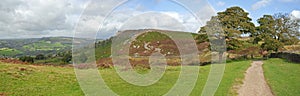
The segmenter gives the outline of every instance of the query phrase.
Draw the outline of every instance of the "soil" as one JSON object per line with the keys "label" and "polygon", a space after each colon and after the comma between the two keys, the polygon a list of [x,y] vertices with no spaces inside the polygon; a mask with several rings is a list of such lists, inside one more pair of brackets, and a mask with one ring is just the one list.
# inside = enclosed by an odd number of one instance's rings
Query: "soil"
{"label": "soil", "polygon": [[262,61],[253,61],[253,62],[246,72],[245,74],[245,78],[243,82],[243,84],[238,91],[238,95],[241,96],[274,96],[272,92],[265,79],[263,69],[262,67],[263,63]]}

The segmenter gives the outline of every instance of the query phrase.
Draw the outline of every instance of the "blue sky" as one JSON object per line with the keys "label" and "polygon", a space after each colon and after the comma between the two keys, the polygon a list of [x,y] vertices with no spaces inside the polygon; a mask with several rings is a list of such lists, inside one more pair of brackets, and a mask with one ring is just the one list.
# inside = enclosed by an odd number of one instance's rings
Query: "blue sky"
{"label": "blue sky", "polygon": [[[0,39],[19,38],[36,38],[41,37],[64,36],[72,37],[74,33],[74,28],[80,29],[82,35],[95,36],[94,33],[98,31],[99,26],[103,23],[102,29],[97,37],[98,38],[108,38],[113,35],[119,30],[120,30],[126,21],[131,20],[135,20],[136,25],[148,25],[154,28],[160,28],[173,29],[177,26],[183,25],[187,29],[183,31],[196,32],[211,15],[224,10],[229,7],[235,6],[239,6],[247,11],[255,24],[257,24],[256,20],[266,14],[272,15],[279,12],[292,14],[296,18],[300,19],[300,0],[222,0],[208,0],[207,2],[204,0],[176,0],[190,5],[184,5],[192,9],[201,8],[195,12],[198,15],[204,16],[199,18],[204,21],[200,24],[196,22],[198,20],[183,7],[169,0],[129,0],[129,2],[119,7],[107,18],[105,12],[110,12],[112,7],[124,0],[96,0],[90,6],[87,0],[1,0],[0,7]],[[148,11],[164,14],[163,17],[153,16],[151,14],[145,15]],[[211,8],[215,9],[216,12],[211,12]],[[86,17],[80,21],[81,16],[85,16]],[[140,16],[149,16],[145,17],[140,18]],[[136,27],[139,28],[148,28],[146,27]],[[106,20],[106,23],[100,22]],[[210,7],[202,5],[210,5]],[[177,22],[181,24],[173,24]],[[148,20],[141,20],[144,18]],[[82,26],[75,26],[80,24]]]}
{"label": "blue sky", "polygon": [[[300,14],[299,8],[300,2],[300,0],[247,0],[243,1],[235,0],[208,0],[208,3],[204,2],[203,1],[205,0],[202,0],[203,4],[204,5],[191,4],[192,6],[185,5],[185,6],[190,7],[197,7],[202,6],[207,4],[212,8],[215,10],[215,14],[221,11],[225,11],[227,7],[228,8],[234,6],[238,6],[242,8],[247,12],[249,13],[249,17],[251,17],[254,24],[257,25],[257,20],[265,14],[272,15],[279,12],[286,13],[290,14],[291,12],[296,11],[296,13]],[[188,20],[191,21],[191,20],[185,18],[193,18],[192,14],[182,6],[172,0],[129,0],[129,1],[119,7],[115,11],[129,12],[127,13],[130,14],[132,13],[127,11],[129,10],[127,9],[131,9],[130,11],[138,12],[140,13],[150,11],[165,13],[179,21],[189,29],[187,30],[182,30],[184,31],[193,32],[197,32],[199,29],[205,22],[201,22],[202,24],[202,25],[197,24],[197,22],[187,22]],[[112,19],[121,18],[119,22],[124,22],[129,19],[127,19],[120,17],[116,16],[116,17]],[[135,23],[140,22],[138,23],[142,23],[138,25],[142,25],[146,23],[150,24],[152,23],[136,21]],[[200,10],[199,12],[205,13],[205,11],[211,11],[209,10]],[[192,1],[187,1],[189,2],[194,3],[198,1],[196,0]],[[130,17],[134,17],[138,15],[131,15],[133,16],[128,16]],[[171,24],[169,30],[170,29],[175,29],[171,27],[172,26]],[[119,15],[118,12],[113,13]],[[179,1],[185,1],[183,0],[176,0]],[[146,18],[152,18],[150,17],[143,17]],[[113,29],[118,29],[118,27],[117,27]],[[207,15],[205,14],[199,14],[202,15]],[[169,21],[163,21],[166,22],[171,22]],[[111,23],[113,22],[108,22]],[[157,27],[160,28],[162,27]],[[109,30],[112,31],[114,30]]]}
{"label": "blue sky", "polygon": [[[208,1],[212,8],[214,8],[216,12],[225,11],[227,7],[228,8],[234,6],[239,6],[249,12],[250,16],[253,20],[254,23],[256,23],[256,20],[261,17],[265,14],[272,15],[279,12],[284,13],[288,13],[288,14],[295,10],[300,10],[300,0],[208,0]],[[175,3],[170,0],[132,0],[130,4],[128,4],[134,6],[137,4],[141,3],[145,6],[143,6],[144,11],[150,11],[148,10],[155,11],[172,11],[176,10],[177,13],[183,14],[186,12],[185,9],[179,6]],[[129,7],[131,6],[126,6]]]}
{"label": "blue sky", "polygon": [[[265,14],[273,15],[275,13],[280,13],[278,12],[286,13],[290,13],[295,10],[300,10],[300,0],[209,0],[210,3],[216,11],[223,11],[227,8],[233,6],[239,6],[241,7],[250,13],[250,15],[252,18],[255,23],[257,19],[261,17]],[[257,4],[255,8],[252,8],[256,5],[254,4]],[[263,3],[258,3],[261,2]]]}

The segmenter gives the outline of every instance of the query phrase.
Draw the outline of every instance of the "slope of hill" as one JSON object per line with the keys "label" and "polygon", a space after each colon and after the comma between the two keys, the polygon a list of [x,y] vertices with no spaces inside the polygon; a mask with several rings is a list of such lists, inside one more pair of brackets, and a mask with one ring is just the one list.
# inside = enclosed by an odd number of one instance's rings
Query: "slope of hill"
{"label": "slope of hill", "polygon": [[38,38],[20,39],[6,39],[0,40],[0,56],[9,57],[15,57],[27,55],[47,54],[52,54],[61,51],[70,50],[71,48],[73,38],[69,37],[46,37],[42,38]]}
{"label": "slope of hill", "polygon": [[[144,66],[149,67],[149,57],[150,57],[152,53],[158,52],[165,56],[168,65],[177,65],[181,64],[181,55],[179,51],[178,46],[168,35],[161,33],[162,32],[171,32],[180,37],[180,41],[187,41],[187,38],[181,37],[179,36],[189,35],[191,35],[195,41],[195,42],[186,43],[184,46],[192,46],[189,44],[195,43],[196,41],[196,45],[198,49],[199,53],[198,52],[200,61],[204,64],[205,63],[210,62],[211,59],[209,53],[209,43],[204,40],[199,39],[197,38],[198,34],[185,32],[173,31],[164,30],[148,29],[140,30],[132,30],[120,31],[118,35],[121,35],[132,36],[133,33],[143,32],[143,33],[136,36],[132,42],[128,42],[129,46],[129,51],[130,61],[133,66]],[[95,50],[96,54],[95,54],[98,59],[98,65],[104,67],[102,66],[108,67],[112,65],[112,62],[110,57],[111,55],[111,49],[112,45],[111,45],[116,36],[109,39],[96,43],[96,48]],[[197,65],[196,63],[191,60],[190,64]]]}
{"label": "slope of hill", "polygon": [[[35,65],[7,63],[0,62],[0,95],[3,96],[50,96],[58,96],[62,95],[69,96],[80,96],[84,95],[84,94],[78,83],[73,67],[35,66]],[[151,86],[137,86],[129,83],[120,78],[118,74],[114,69],[98,69],[101,75],[108,87],[109,87],[120,95],[126,95],[124,96],[133,95],[141,96],[148,95],[152,95],[156,96],[165,94],[176,82],[181,71],[181,67],[177,66],[169,66],[166,70],[164,76],[157,82]],[[221,82],[215,95],[221,96],[228,95],[233,95],[232,88],[232,84],[239,83],[235,80],[239,80],[243,78],[243,73],[250,65],[251,61],[239,61],[237,62],[233,62],[226,64],[226,68],[223,80]],[[196,85],[191,94],[191,96],[199,96],[204,88],[211,66],[201,66],[198,74],[199,74]],[[145,72],[148,70],[139,70],[139,72]],[[198,66],[191,66],[194,67],[200,67]],[[195,74],[193,73],[186,73],[189,74]]]}

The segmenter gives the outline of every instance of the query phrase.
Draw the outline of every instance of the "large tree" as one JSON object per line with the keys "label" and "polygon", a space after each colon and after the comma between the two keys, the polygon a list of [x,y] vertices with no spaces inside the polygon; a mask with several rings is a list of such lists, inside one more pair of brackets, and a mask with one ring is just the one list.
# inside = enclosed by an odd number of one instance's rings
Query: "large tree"
{"label": "large tree", "polygon": [[300,41],[299,40],[300,33],[299,32],[299,24],[297,20],[292,20],[289,15],[280,13],[278,13],[272,16],[270,15],[265,15],[257,20],[260,25],[257,27],[256,28],[256,33],[254,34],[256,43],[260,41],[262,41],[263,42],[261,48],[267,51],[273,50],[271,51],[278,51],[278,49],[283,47],[283,45],[288,45],[295,44]]}
{"label": "large tree", "polygon": [[298,43],[300,34],[299,29],[300,25],[299,24],[299,20],[296,20],[292,19],[290,15],[286,13],[277,13],[273,15],[273,19],[274,18],[276,23],[275,24],[275,29],[276,35],[275,33],[276,38],[274,39],[276,39],[285,44],[285,45],[289,45]]}
{"label": "large tree", "polygon": [[270,51],[270,50],[277,51],[278,51],[278,49],[283,45],[280,41],[279,43],[278,37],[278,33],[276,31],[276,20],[272,17],[274,16],[268,15],[264,15],[264,16],[258,19],[257,22],[260,24],[258,25],[260,26],[256,27],[257,31],[255,34],[253,34],[255,37],[255,42],[257,42],[262,41],[263,43],[261,46],[263,50]]}
{"label": "large tree", "polygon": [[200,35],[198,36],[205,34],[207,34],[208,38],[209,38],[210,42],[211,51],[218,52],[219,54],[219,62],[222,62],[223,58],[223,55],[226,50],[225,34],[224,34],[221,23],[220,22],[220,21],[217,16],[213,16],[210,21],[207,22],[206,26],[201,27],[200,32],[199,30]]}
{"label": "large tree", "polygon": [[[199,33],[207,33],[207,29],[211,29],[212,30],[216,29],[220,30],[217,28],[212,28],[217,26],[215,26],[217,21],[221,26],[221,29],[224,34],[227,46],[227,50],[235,50],[241,47],[242,47],[242,43],[238,40],[242,35],[243,34],[252,34],[255,33],[255,25],[250,21],[252,20],[249,16],[248,18],[249,13],[245,12],[242,8],[238,7],[229,7],[231,8],[227,8],[224,12],[219,12],[217,13],[218,15],[211,18],[211,20],[207,22],[207,24],[200,29]],[[219,32],[214,32],[217,33]],[[249,35],[251,36],[253,35]]]}

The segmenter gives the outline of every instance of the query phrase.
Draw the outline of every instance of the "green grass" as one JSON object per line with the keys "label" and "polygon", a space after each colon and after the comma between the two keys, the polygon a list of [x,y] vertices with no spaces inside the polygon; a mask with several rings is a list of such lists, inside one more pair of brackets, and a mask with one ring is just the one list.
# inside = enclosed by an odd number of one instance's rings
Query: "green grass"
{"label": "green grass", "polygon": [[[38,66],[12,64],[0,63],[0,94],[3,93],[9,95],[72,95],[84,95],[80,88],[76,80],[73,68],[65,67]],[[138,96],[142,95],[153,96],[162,95],[169,91],[176,82],[180,71],[180,67],[176,67],[168,67],[163,77],[156,83],[150,86],[145,87],[132,85],[123,80],[115,73],[114,69],[99,69],[106,83],[113,91],[122,96]],[[234,91],[231,87],[239,83],[239,80],[243,78],[243,74],[246,69],[250,66],[251,61],[238,61],[236,62],[227,63],[225,72],[224,77],[215,95],[218,96],[230,95],[234,95]],[[200,66],[199,76],[195,87],[190,95],[193,96],[199,96],[201,93],[207,79],[207,76],[210,70],[210,65],[205,66]],[[20,70],[21,68],[25,68],[25,71]],[[140,71],[146,71],[144,70],[137,70]],[[192,67],[197,67],[196,65]]]}
{"label": "green grass", "polygon": [[244,78],[244,74],[246,70],[250,67],[252,62],[248,60],[246,61],[235,61],[227,63],[224,75],[220,85],[216,93],[214,94],[217,96],[227,96],[225,95],[234,96],[232,95],[236,96],[238,94],[236,93],[237,89],[233,88],[236,86],[242,84]]}
{"label": "green grass", "polygon": [[275,58],[277,59],[271,59],[264,61],[264,65],[263,65],[265,77],[266,77],[267,81],[271,88],[274,94],[278,96],[295,96],[300,94],[300,89],[299,91],[300,86],[300,82],[299,84],[300,78],[300,64],[293,63],[287,62],[285,60]]}
{"label": "green grass", "polygon": [[38,41],[40,42],[35,42],[35,43],[23,46],[23,48],[31,51],[35,51],[38,50],[42,51],[53,50],[60,50],[66,47],[70,46],[72,45],[63,45],[62,43],[58,42],[52,43],[48,41],[49,42],[45,41]]}
{"label": "green grass", "polygon": [[137,37],[136,40],[142,42],[144,41],[145,42],[158,41],[163,40],[170,39],[170,37],[166,35],[159,32],[147,32],[149,33],[145,33]]}
{"label": "green grass", "polygon": [[102,59],[102,58],[106,58],[110,57],[111,53],[111,43],[113,42],[109,42],[109,43],[103,46],[98,46],[100,47],[95,48],[95,58]]}
{"label": "green grass", "polygon": [[18,54],[21,54],[22,52],[18,50],[14,49],[6,48],[0,48],[0,55],[5,56],[14,56]]}
{"label": "green grass", "polygon": [[[80,88],[79,85],[76,80],[75,75],[73,71],[73,68],[63,68],[59,67],[43,66],[20,65],[18,64],[9,64],[1,63],[0,61],[0,93],[8,95],[19,96],[40,96],[44,95],[53,96],[59,96],[63,95],[74,96],[79,96],[83,95],[83,93]],[[23,67],[25,70],[21,70]]]}

